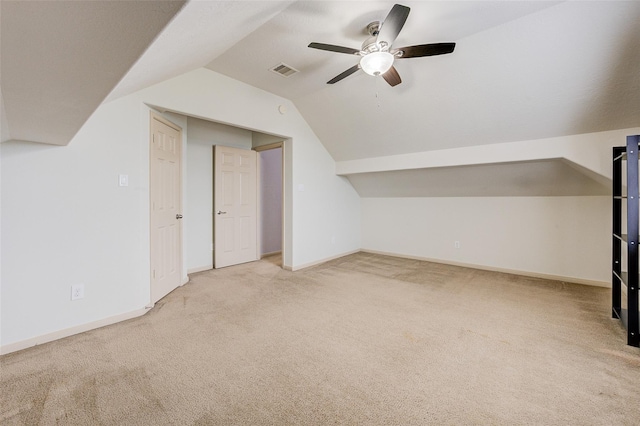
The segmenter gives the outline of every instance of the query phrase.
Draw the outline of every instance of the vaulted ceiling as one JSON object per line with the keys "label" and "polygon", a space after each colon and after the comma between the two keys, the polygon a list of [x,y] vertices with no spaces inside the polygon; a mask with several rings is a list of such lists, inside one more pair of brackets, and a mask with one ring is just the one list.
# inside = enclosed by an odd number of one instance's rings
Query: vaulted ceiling
{"label": "vaulted ceiling", "polygon": [[[395,65],[404,82],[392,88],[382,79],[369,76],[361,71],[333,85],[324,83],[357,62],[357,57],[306,48],[313,41],[358,48],[366,37],[365,28],[369,22],[384,19],[393,3],[387,2],[296,2],[211,62],[208,68],[293,100],[336,161],[430,150],[536,139],[630,127],[640,124],[640,2],[459,2],[420,1],[403,3],[412,8],[410,15],[394,46],[453,41],[458,45],[451,55],[397,60]],[[301,71],[288,78],[283,78],[267,71],[281,61]]]}
{"label": "vaulted ceiling", "polygon": [[137,59],[143,54],[147,47],[184,4],[184,0],[149,2],[127,1],[119,2],[85,1],[0,1],[0,36],[1,58],[0,71],[2,110],[2,141],[13,139],[61,145],[66,145]]}
{"label": "vaulted ceiling", "polygon": [[[1,19],[3,128],[2,137],[65,145],[99,104],[202,66],[292,100],[334,159],[340,161],[460,147],[529,140],[640,126],[640,1],[549,2],[541,1],[455,1],[402,1],[412,11],[394,46],[442,42],[457,42],[455,51],[448,55],[398,60],[395,65],[404,82],[392,88],[381,78],[358,72],[331,86],[325,82],[357,63],[356,56],[310,49],[306,45],[315,41],[360,49],[368,22],[384,19],[394,2],[383,1],[220,1],[84,2],[28,2],[3,0],[0,4]],[[300,71],[287,79],[269,70],[282,62]]]}

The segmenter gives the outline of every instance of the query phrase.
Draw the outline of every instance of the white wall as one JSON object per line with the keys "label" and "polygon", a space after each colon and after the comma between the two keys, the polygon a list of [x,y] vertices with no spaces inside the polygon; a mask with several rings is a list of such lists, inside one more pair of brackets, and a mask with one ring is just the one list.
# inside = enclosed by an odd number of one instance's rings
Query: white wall
{"label": "white wall", "polygon": [[284,138],[276,136],[255,132],[252,135],[252,147],[254,148],[275,143],[282,142]]}
{"label": "white wall", "polygon": [[6,116],[6,110],[4,106],[4,101],[1,89],[0,92],[0,143],[4,142],[10,139],[10,134],[7,117]]}
{"label": "white wall", "polygon": [[[360,199],[346,179],[334,176],[335,163],[291,102],[205,69],[199,69],[101,106],[66,147],[10,142],[1,145],[2,260],[1,343],[3,350],[13,350],[76,331],[86,325],[138,312],[149,302],[149,190],[148,173],[149,105],[159,106],[167,110],[285,137],[285,171],[289,177],[285,195],[287,253],[283,262],[292,268],[358,249],[360,245]],[[70,302],[70,288],[75,283],[85,283],[85,299]],[[118,187],[118,174],[129,174],[129,187]],[[287,115],[280,114],[277,107],[282,104],[287,107]],[[305,192],[292,191],[301,184],[305,185]],[[185,214],[190,214],[187,199]],[[329,237],[336,234],[335,243]],[[186,278],[186,259],[183,274]]]}
{"label": "white wall", "polygon": [[260,241],[260,255],[264,255],[281,251],[282,247],[282,149],[278,148],[259,152],[260,172],[260,198],[259,202],[260,220],[260,230],[261,234]]}
{"label": "white wall", "polygon": [[[149,109],[129,100],[120,100],[99,108],[67,148],[28,143],[8,142],[1,145],[2,161],[2,319],[1,341],[3,346],[27,339],[143,308],[149,302],[148,193],[148,115],[146,119],[147,134],[141,133],[141,118]],[[80,283],[85,285],[85,299],[70,302],[71,285]],[[129,187],[118,187],[118,174],[129,174]]]}
{"label": "white wall", "polygon": [[[545,275],[580,282],[610,286],[611,226],[611,201],[609,196],[469,197],[402,198],[402,187],[392,199],[389,193],[362,199],[362,249],[487,268],[502,269],[535,275]],[[612,147],[626,144],[626,135],[638,134],[640,127],[536,140],[471,147],[341,162],[337,163],[337,172],[357,176],[363,173],[416,169],[437,170],[441,167],[492,164],[503,162],[561,158],[585,176],[610,187]],[[453,241],[460,241],[461,249],[454,249]],[[377,173],[376,179],[385,180],[384,173]],[[514,179],[521,177],[514,173]]]}
{"label": "white wall", "polygon": [[188,117],[187,120],[189,131],[188,145],[206,145],[209,154],[212,154],[212,146],[216,145],[220,145],[250,150],[252,147],[252,138],[253,132],[240,128],[192,117]]}
{"label": "white wall", "polygon": [[381,157],[375,157],[356,160],[342,161],[336,162],[336,172],[341,175],[415,169],[525,162],[563,158],[581,167],[584,172],[590,172],[590,176],[595,179],[611,181],[611,147],[625,145],[627,136],[640,133],[640,127],[630,128],[533,140],[472,146],[468,147],[419,152]]}
{"label": "white wall", "polygon": [[[347,179],[335,176],[335,163],[296,108],[290,101],[205,69],[198,69],[142,91],[137,94],[150,104],[187,115],[203,118],[284,138],[285,206],[284,234],[285,242],[284,265],[293,269],[360,248],[360,200]],[[278,109],[281,104],[286,107],[286,114],[281,114]]]}
{"label": "white wall", "polygon": [[189,117],[187,121],[188,130],[186,164],[187,171],[186,176],[187,182],[186,207],[184,221],[186,229],[186,251],[187,271],[199,271],[213,268],[213,254],[211,250],[213,239],[212,207],[213,203],[213,175],[212,150],[214,145],[221,145],[245,149],[251,149],[252,139],[252,132],[247,130],[195,118]]}
{"label": "white wall", "polygon": [[[574,281],[606,285],[610,281],[611,217],[610,197],[595,196],[591,197],[481,197],[447,198],[362,198],[362,249],[462,264],[568,278]],[[460,249],[454,248],[454,241],[460,241]]]}

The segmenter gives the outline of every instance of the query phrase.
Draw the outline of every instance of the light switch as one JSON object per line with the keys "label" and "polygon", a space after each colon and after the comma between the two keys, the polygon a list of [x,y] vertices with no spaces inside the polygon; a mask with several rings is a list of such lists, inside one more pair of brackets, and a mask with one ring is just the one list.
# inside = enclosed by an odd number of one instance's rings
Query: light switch
{"label": "light switch", "polygon": [[122,174],[120,174],[119,177],[119,185],[120,187],[124,187],[128,186],[128,175]]}
{"label": "light switch", "polygon": [[305,191],[305,188],[304,184],[298,184],[298,191],[301,192]]}

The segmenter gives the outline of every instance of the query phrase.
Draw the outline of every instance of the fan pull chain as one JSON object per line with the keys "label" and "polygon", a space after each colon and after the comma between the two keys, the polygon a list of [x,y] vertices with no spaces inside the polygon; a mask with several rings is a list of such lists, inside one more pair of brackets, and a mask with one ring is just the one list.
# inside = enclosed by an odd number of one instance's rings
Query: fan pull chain
{"label": "fan pull chain", "polygon": [[379,78],[380,80],[379,75],[375,77],[375,91],[376,105],[378,109],[379,107],[380,109],[381,105],[379,94]]}

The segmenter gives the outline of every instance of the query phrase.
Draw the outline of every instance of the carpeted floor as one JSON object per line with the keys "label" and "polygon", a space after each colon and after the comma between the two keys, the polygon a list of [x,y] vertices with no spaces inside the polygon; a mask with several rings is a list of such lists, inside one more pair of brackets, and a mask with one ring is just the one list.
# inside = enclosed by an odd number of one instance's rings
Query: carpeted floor
{"label": "carpeted floor", "polygon": [[168,295],[143,317],[1,357],[0,416],[1,425],[219,425],[304,425],[545,424],[573,425],[610,424],[637,425],[640,421],[640,350],[626,346],[623,328],[610,317],[610,290],[382,256],[359,253],[299,272],[286,272],[268,260],[191,275],[191,282]]}

